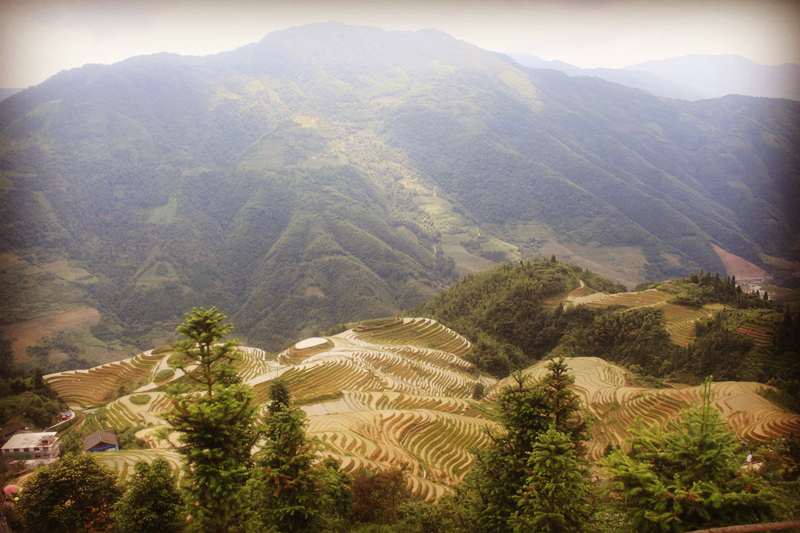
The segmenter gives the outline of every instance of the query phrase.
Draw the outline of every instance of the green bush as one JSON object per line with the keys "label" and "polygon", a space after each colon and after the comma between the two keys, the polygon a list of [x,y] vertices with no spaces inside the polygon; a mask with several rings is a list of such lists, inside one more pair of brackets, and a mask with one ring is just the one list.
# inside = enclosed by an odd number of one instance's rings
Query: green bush
{"label": "green bush", "polygon": [[154,378],[155,382],[165,381],[171,379],[174,375],[174,369],[164,369],[159,371]]}
{"label": "green bush", "polygon": [[165,345],[161,347],[152,351],[153,356],[154,355],[163,355],[174,351],[174,348],[170,345]]}
{"label": "green bush", "polygon": [[141,405],[147,404],[151,400],[151,396],[147,394],[137,394],[139,395],[134,395],[129,398],[132,404]]}

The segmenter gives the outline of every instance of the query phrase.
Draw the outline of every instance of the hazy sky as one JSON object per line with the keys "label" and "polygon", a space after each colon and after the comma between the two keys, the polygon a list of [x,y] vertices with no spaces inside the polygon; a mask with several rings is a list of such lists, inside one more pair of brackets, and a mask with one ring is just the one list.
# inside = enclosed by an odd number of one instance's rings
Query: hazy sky
{"label": "hazy sky", "polygon": [[338,21],[393,30],[439,29],[453,36],[486,49],[501,52],[526,52],[550,60],[559,59],[580,67],[622,67],[652,59],[660,59],[690,54],[737,54],[763,64],[800,63],[800,2],[789,0],[655,0],[651,1],[603,0],[492,0],[474,1],[452,0],[293,0],[0,0],[0,87],[24,87],[40,83],[57,72],[91,63],[109,64],[133,56],[167,51],[187,55],[208,55],[260,40],[269,32],[314,22]]}

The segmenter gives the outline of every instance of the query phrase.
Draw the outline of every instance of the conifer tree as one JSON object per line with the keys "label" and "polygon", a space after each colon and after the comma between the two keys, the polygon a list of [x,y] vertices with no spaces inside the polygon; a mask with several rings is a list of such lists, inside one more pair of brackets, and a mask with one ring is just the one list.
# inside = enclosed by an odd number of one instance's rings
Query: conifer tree
{"label": "conifer tree", "polygon": [[247,490],[248,498],[261,523],[268,528],[273,527],[281,533],[308,532],[319,515],[323,497],[323,477],[320,470],[314,466],[317,461],[316,448],[305,433],[304,411],[292,407],[289,390],[284,383],[277,381],[271,384],[270,393],[269,415],[265,424],[266,443],[256,456],[255,472],[248,484]]}
{"label": "conifer tree", "polygon": [[591,515],[588,486],[585,472],[576,453],[575,444],[569,436],[551,427],[546,433],[539,436],[528,459],[528,476],[517,498],[518,510],[510,519],[516,533],[525,533],[533,531],[547,533],[575,533],[583,531]]}
{"label": "conifer tree", "polygon": [[475,469],[467,476],[467,485],[472,494],[470,499],[472,511],[481,532],[512,532],[515,526],[511,519],[517,509],[517,502],[528,474],[529,457],[538,438],[552,428],[566,435],[576,451],[577,456],[581,455],[587,430],[586,423],[579,411],[579,398],[567,388],[575,379],[567,374],[567,366],[562,358],[548,363],[549,374],[539,383],[529,387],[525,377],[521,373],[514,374],[515,383],[502,391],[498,399],[501,421],[506,432],[498,435],[492,434],[493,446],[487,450],[477,452]]}
{"label": "conifer tree", "polygon": [[184,370],[193,387],[185,385],[175,387],[168,392],[175,408],[166,417],[167,422],[179,433],[177,450],[185,459],[185,496],[191,520],[190,531],[219,532],[235,531],[242,520],[245,507],[241,494],[252,465],[251,450],[261,434],[257,421],[257,407],[252,404],[255,396],[250,387],[240,383],[233,363],[240,355],[235,349],[236,341],[222,341],[222,337],[232,330],[232,325],[224,323],[226,316],[215,309],[195,309],[186,315],[186,320],[177,330],[187,339],[177,346],[178,361],[174,366]]}
{"label": "conifer tree", "polygon": [[168,462],[160,457],[151,462],[139,461],[134,465],[134,473],[127,485],[127,490],[122,499],[115,504],[112,516],[115,523],[114,533],[178,533],[184,530],[185,524],[183,509],[184,502],[177,485],[177,481]]}
{"label": "conifer tree", "polygon": [[743,468],[744,458],[739,441],[726,428],[718,412],[711,404],[711,379],[705,381],[702,407],[685,411],[682,422],[670,424],[668,432],[663,432],[657,424],[648,428],[643,424],[632,430],[631,451],[628,456],[617,449],[602,462],[610,477],[612,491],[616,492],[626,513],[632,531],[644,533],[677,532],[697,529],[768,521],[776,516],[779,495],[762,480]]}

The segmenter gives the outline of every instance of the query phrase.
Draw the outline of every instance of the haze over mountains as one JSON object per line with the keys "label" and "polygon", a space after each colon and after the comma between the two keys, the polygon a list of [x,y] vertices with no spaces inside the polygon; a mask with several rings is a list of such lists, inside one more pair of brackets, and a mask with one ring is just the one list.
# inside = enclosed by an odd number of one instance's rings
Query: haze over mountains
{"label": "haze over mountains", "polygon": [[[8,332],[21,321],[87,308],[99,310],[90,332],[96,346],[116,337],[145,348],[189,307],[217,305],[233,318],[239,337],[271,351],[333,324],[395,314],[424,301],[458,277],[507,261],[555,253],[629,285],[703,270],[726,272],[718,249],[773,272],[797,254],[800,102],[735,96],[691,102],[671,100],[595,78],[572,77],[550,70],[531,69],[433,30],[400,33],[327,22],[271,33],[259,42],[212,57],[184,57],[170,54],[136,57],[110,66],[92,65],[66,71],[0,102],[0,221],[6,296],[2,314]],[[114,358],[118,346],[91,356]],[[42,270],[53,264],[65,266],[56,273]]]}
{"label": "haze over mountains", "polygon": [[659,96],[693,101],[703,99],[720,97],[731,94],[800,100],[800,66],[790,63],[774,66],[765,66],[736,55],[702,55],[698,54],[645,62],[620,69],[600,68],[584,69],[559,61],[547,61],[533,55],[520,53],[509,55],[522,65],[533,68],[547,68],[557,70],[572,76],[592,76],[623,85],[645,90]]}

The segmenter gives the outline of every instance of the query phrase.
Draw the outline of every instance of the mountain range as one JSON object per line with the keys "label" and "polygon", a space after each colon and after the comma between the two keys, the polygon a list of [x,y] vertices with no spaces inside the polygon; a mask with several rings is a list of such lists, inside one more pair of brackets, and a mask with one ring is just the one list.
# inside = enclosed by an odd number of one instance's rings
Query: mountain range
{"label": "mountain range", "polygon": [[800,66],[790,63],[774,66],[765,66],[736,55],[704,55],[696,54],[646,62],[618,69],[606,68],[585,69],[560,61],[547,61],[531,54],[517,53],[509,56],[526,67],[558,70],[571,76],[596,77],[625,86],[642,89],[662,97],[695,101],[703,99],[722,97],[731,94],[800,100]]}
{"label": "mountain range", "polygon": [[169,54],[135,57],[110,66],[90,65],[64,72],[0,101],[0,263],[3,269],[2,331],[11,338],[20,361],[50,349],[67,366],[82,360],[109,361],[169,338],[187,308],[216,305],[231,316],[243,341],[274,351],[335,324],[392,315],[421,303],[458,278],[504,262],[555,254],[628,285],[706,270],[727,274],[725,258],[733,256],[757,269],[788,277],[797,258],[800,132],[800,103],[792,100],[733,96],[692,102],[666,99],[594,77],[573,77],[547,69],[534,69],[432,30],[400,33],[326,22],[271,33],[258,43],[209,57],[185,57]]}

